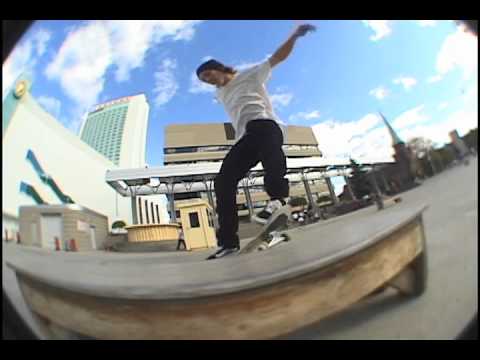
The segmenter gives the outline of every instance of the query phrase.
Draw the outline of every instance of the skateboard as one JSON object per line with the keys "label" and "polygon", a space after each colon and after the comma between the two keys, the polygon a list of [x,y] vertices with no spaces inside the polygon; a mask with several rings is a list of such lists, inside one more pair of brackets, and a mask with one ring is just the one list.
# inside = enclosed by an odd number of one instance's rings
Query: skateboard
{"label": "skateboard", "polygon": [[281,213],[273,218],[266,224],[264,226],[258,235],[253,239],[244,247],[239,250],[238,255],[244,254],[256,251],[266,250],[279,244],[291,240],[290,236],[284,232],[288,227],[288,222],[289,216],[285,213]]}

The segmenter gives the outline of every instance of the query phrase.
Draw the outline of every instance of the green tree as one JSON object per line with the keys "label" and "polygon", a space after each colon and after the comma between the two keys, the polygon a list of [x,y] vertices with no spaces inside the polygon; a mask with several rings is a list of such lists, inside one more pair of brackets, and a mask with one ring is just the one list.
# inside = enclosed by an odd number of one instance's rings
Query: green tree
{"label": "green tree", "polygon": [[332,200],[330,196],[328,195],[321,195],[323,196],[319,196],[318,200],[317,198],[317,203],[332,202]]}
{"label": "green tree", "polygon": [[[438,149],[434,149],[434,145],[435,145],[433,141],[424,137],[414,137],[408,141],[407,145],[413,155],[412,163],[414,161],[416,165],[415,168],[415,174],[422,173],[429,174],[430,176],[440,171],[442,171],[445,166],[441,155],[438,151]],[[422,169],[418,170],[418,166],[422,166]]]}
{"label": "green tree", "polygon": [[464,141],[468,148],[472,148],[472,147],[476,150],[478,150],[478,128],[476,128],[474,129],[469,131],[463,138]]}
{"label": "green tree", "polygon": [[306,206],[307,204],[307,200],[303,197],[294,197],[290,199],[290,206],[294,207],[301,206]]}
{"label": "green tree", "polygon": [[127,225],[126,224],[124,221],[120,220],[116,221],[112,224],[112,229],[123,228]]}
{"label": "green tree", "polygon": [[433,149],[433,142],[429,139],[422,137],[414,137],[407,142],[407,146],[411,151],[416,158],[420,159],[429,154],[427,153]]}
{"label": "green tree", "polygon": [[372,186],[367,176],[368,171],[364,169],[364,167],[351,158],[350,161],[352,171],[349,177],[352,189],[357,199],[361,199],[365,196],[370,194],[372,191]]}

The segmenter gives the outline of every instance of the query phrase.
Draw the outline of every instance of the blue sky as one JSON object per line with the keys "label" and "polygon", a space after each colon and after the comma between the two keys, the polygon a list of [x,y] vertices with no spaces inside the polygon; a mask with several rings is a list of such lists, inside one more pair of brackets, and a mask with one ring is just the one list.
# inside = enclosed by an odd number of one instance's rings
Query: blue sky
{"label": "blue sky", "polygon": [[[447,132],[456,128],[461,135],[478,126],[478,45],[475,37],[451,21],[417,21],[358,20],[338,21],[305,21],[317,26],[317,31],[299,39],[290,57],[273,70],[272,78],[267,85],[277,114],[288,124],[311,126],[325,156],[374,156],[391,154],[390,138],[375,112],[381,110],[405,142],[415,136],[426,136],[439,145],[449,141]],[[164,128],[168,123],[223,122],[229,121],[221,105],[214,102],[212,89],[195,81],[194,72],[199,63],[210,56],[240,69],[264,60],[282,44],[300,22],[292,20],[218,21],[37,21],[21,41],[2,68],[3,93],[21,72],[28,71],[35,78],[32,92],[42,106],[73,132],[78,132],[85,111],[95,104],[115,98],[145,92],[150,106],[146,161],[151,166],[162,165]]]}

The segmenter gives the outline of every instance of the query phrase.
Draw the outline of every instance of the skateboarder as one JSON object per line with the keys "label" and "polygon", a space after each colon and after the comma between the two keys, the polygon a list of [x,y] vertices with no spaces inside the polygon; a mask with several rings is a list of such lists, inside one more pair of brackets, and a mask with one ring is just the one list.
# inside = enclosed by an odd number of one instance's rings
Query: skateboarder
{"label": "skateboarder", "polygon": [[288,197],[289,191],[288,180],[284,178],[286,171],[286,160],[282,147],[285,137],[285,126],[274,113],[264,84],[270,76],[272,68],[289,56],[297,39],[314,30],[315,26],[304,24],[297,27],[294,32],[289,38],[268,60],[241,73],[213,59],[201,64],[196,71],[198,78],[202,81],[216,86],[216,97],[223,104],[235,130],[236,142],[224,159],[220,171],[215,180],[215,188],[219,228],[217,232],[217,240],[220,248],[207,259],[216,259],[239,252],[238,219],[236,200],[236,194],[238,182],[245,177],[249,170],[261,162],[265,172],[264,179],[265,189],[271,199],[263,210],[252,218],[259,223],[266,224],[271,217],[278,212],[285,211],[288,206],[284,199]]}

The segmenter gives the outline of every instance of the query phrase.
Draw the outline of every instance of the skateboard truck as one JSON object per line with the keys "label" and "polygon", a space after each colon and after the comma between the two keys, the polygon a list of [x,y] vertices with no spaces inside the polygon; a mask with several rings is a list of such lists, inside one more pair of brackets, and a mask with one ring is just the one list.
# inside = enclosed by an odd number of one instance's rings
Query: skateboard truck
{"label": "skateboard truck", "polygon": [[257,250],[261,251],[272,247],[284,241],[289,241],[290,239],[288,235],[279,231],[272,231],[271,233],[270,231],[268,238],[270,240],[262,242],[259,246]]}

